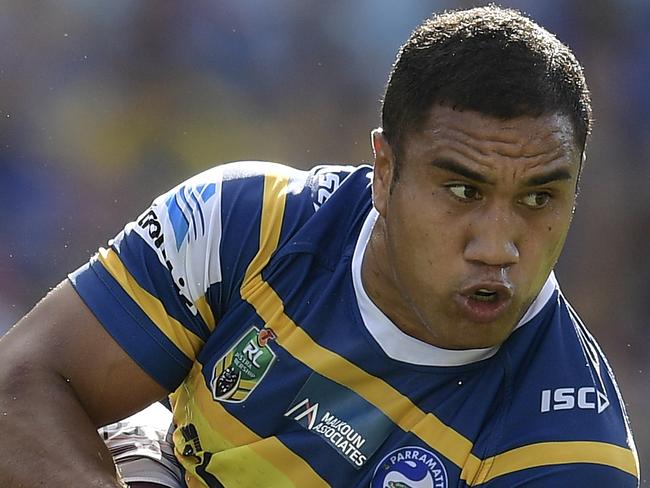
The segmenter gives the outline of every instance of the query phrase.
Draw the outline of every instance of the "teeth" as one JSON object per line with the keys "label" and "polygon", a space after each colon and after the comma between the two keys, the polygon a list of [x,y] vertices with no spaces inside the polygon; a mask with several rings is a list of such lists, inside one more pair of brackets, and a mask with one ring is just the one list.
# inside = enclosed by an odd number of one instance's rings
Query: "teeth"
{"label": "teeth", "polygon": [[476,292],[477,294],[486,295],[494,295],[496,292],[493,290],[489,290],[486,288],[479,288]]}
{"label": "teeth", "polygon": [[497,294],[494,290],[485,289],[481,288],[483,289],[478,289],[472,296],[475,300],[482,301],[492,301],[496,299],[497,298]]}

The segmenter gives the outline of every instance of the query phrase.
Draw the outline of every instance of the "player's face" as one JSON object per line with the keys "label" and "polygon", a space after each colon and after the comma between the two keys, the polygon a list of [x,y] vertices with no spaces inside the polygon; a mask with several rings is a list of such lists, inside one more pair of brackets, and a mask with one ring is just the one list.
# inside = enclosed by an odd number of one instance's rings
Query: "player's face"
{"label": "player's face", "polygon": [[379,130],[372,134],[375,152],[374,203],[380,214],[364,259],[363,278],[370,295],[395,323],[412,336],[444,348],[476,348],[493,346],[504,341],[540,290],[560,255],[572,217],[581,154],[574,141],[572,125],[568,117],[557,115],[501,120],[470,111],[457,111],[436,105],[421,131],[409,135],[404,143],[398,177],[394,179],[395,163],[392,151]]}

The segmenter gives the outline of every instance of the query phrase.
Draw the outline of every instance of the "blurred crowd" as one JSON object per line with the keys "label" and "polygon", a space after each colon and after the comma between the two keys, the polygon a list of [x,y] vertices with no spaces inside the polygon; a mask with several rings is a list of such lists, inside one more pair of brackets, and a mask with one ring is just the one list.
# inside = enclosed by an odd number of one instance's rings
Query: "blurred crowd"
{"label": "blurred crowd", "polygon": [[[379,107],[385,81],[398,47],[418,23],[433,11],[483,4],[469,1],[426,0],[281,0],[113,1],[109,2],[4,0],[0,8],[0,334],[32,307],[35,302],[143,210],[156,195],[204,168],[231,160],[254,159],[274,160],[307,169],[316,162],[369,163],[368,131],[379,124]],[[650,234],[650,4],[647,0],[503,0],[502,5],[522,9],[572,47],[583,64],[592,91],[596,120],[574,224],[557,273],[565,292],[608,354],[617,374],[635,429],[643,468],[650,459],[650,425],[643,420],[650,406],[650,309],[648,245]]]}

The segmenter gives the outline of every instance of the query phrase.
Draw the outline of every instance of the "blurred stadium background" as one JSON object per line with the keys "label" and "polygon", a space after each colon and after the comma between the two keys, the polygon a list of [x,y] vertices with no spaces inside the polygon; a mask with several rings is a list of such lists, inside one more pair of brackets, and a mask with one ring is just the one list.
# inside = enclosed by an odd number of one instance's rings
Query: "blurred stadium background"
{"label": "blurred stadium background", "polygon": [[[113,0],[109,2],[2,0],[0,7],[0,334],[8,328],[40,298],[146,206],[154,196],[204,168],[229,160],[268,159],[308,168],[315,162],[370,162],[368,129],[379,125],[379,101],[396,49],[419,21],[434,11],[483,4],[469,1],[421,0],[280,0],[266,2],[252,0],[142,1]],[[648,247],[650,225],[650,2],[646,0],[509,0],[501,4],[522,9],[572,47],[584,65],[593,95],[596,121],[575,222],[557,272],[565,292],[600,341],[614,366],[629,408],[643,468],[650,462],[650,424],[645,416],[650,409],[650,263]]]}

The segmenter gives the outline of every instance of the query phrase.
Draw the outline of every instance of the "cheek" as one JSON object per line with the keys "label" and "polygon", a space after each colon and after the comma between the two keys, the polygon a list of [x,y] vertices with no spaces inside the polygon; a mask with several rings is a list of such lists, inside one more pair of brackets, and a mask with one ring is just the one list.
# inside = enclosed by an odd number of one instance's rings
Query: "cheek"
{"label": "cheek", "polygon": [[402,186],[399,192],[395,192],[389,206],[392,247],[398,251],[401,266],[407,265],[412,274],[431,275],[432,268],[441,271],[453,262],[453,257],[462,255],[459,244],[465,231],[464,225],[444,201],[444,195],[439,191],[413,183],[407,188]]}
{"label": "cheek", "polygon": [[407,268],[410,274],[419,282],[423,282],[430,288],[431,275],[436,275],[439,280],[443,280],[449,270],[455,265],[462,253],[458,245],[459,239],[460,226],[443,218],[447,215],[442,216],[434,212],[428,212],[425,208],[414,212],[407,222],[403,222],[401,226],[402,231],[399,235],[393,236],[394,244],[399,248],[399,265],[404,272]]}
{"label": "cheek", "polygon": [[545,268],[554,266],[562,250],[568,231],[570,219],[558,219],[552,222],[544,224],[541,229],[529,233],[530,236],[529,243],[536,248],[535,254],[540,258],[540,265]]}

